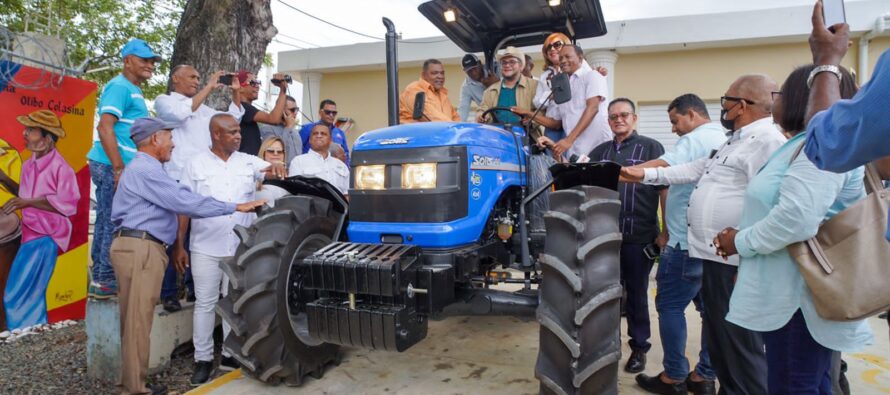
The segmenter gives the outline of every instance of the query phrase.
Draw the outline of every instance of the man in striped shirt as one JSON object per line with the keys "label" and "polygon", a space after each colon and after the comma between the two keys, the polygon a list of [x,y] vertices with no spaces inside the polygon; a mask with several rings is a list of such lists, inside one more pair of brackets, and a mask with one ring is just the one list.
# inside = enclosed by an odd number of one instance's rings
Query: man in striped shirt
{"label": "man in striped shirt", "polygon": [[[619,215],[620,227],[623,237],[620,256],[621,280],[626,292],[625,308],[631,354],[624,370],[631,373],[639,373],[645,369],[647,353],[651,347],[649,340],[651,333],[648,306],[648,279],[657,251],[648,255],[643,251],[650,245],[657,242],[659,247],[664,247],[667,240],[667,233],[659,230],[657,215],[659,203],[664,204],[667,194],[667,187],[656,186],[619,183],[618,189],[621,206]],[[635,129],[637,119],[634,102],[625,98],[618,98],[608,104],[608,121],[614,138],[597,146],[588,154],[591,161],[612,161],[624,166],[633,166],[659,157],[664,154],[664,148],[658,141],[638,134]]]}

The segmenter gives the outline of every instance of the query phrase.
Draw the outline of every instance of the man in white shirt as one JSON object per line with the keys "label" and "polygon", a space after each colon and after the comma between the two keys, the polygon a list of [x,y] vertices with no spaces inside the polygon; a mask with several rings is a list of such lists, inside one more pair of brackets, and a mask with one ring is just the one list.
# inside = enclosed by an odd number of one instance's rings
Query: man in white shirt
{"label": "man in white shirt", "polygon": [[343,194],[347,194],[349,183],[349,170],[345,163],[330,154],[331,138],[331,130],[326,124],[318,123],[311,130],[309,144],[311,149],[305,154],[298,156],[290,162],[288,176],[303,176],[323,179],[335,187]]}
{"label": "man in white shirt", "polygon": [[785,143],[786,139],[773,123],[770,114],[772,92],[778,90],[776,83],[766,75],[745,75],[736,80],[721,99],[721,124],[730,131],[728,140],[708,157],[677,166],[650,168],[622,168],[622,181],[656,184],[676,184],[697,183],[690,197],[687,215],[689,257],[703,259],[703,269],[701,295],[704,306],[704,319],[711,362],[720,383],[721,393],[732,394],[756,394],[767,393],[767,372],[763,343],[758,333],[737,326],[725,320],[738,266],[738,258],[734,256],[729,258],[718,256],[712,240],[725,227],[738,227],[746,187],[772,153]]}
{"label": "man in white shirt", "polygon": [[[204,87],[199,90],[201,79],[195,68],[189,65],[182,64],[173,68],[171,75],[172,91],[168,94],[157,96],[154,105],[157,117],[172,124],[178,125],[173,131],[173,140],[175,147],[171,159],[163,166],[172,179],[179,181],[184,168],[190,159],[208,150],[211,144],[210,134],[208,129],[210,117],[219,112],[203,103],[212,91],[227,86],[219,83],[219,78],[227,73],[220,71],[212,74],[206,82]],[[165,273],[160,297],[163,301],[165,310],[172,312],[180,310],[181,306],[178,297],[178,284],[176,272],[170,264]],[[244,113],[240,103],[239,85],[234,81],[230,84],[232,100],[227,112],[239,120]],[[193,294],[193,285],[190,272],[187,270],[184,277],[189,289],[189,295]]]}
{"label": "man in white shirt", "polygon": [[[542,142],[552,149],[555,157],[568,159],[575,155],[579,157],[587,155],[597,146],[612,139],[612,133],[607,120],[608,88],[606,77],[594,70],[585,62],[582,49],[576,45],[565,45],[560,53],[560,67],[562,71],[570,74],[569,80],[572,96],[570,101],[557,105],[553,111],[548,110],[547,115],[537,114],[534,121],[550,129],[564,129],[566,133],[564,138],[557,142],[553,142],[546,138]],[[527,118],[534,114],[530,111],[521,109],[513,109],[517,113]]]}
{"label": "man in white shirt", "polygon": [[[195,370],[191,379],[191,385],[199,385],[208,381],[212,373],[213,349],[213,331],[216,320],[214,310],[221,291],[224,296],[227,292],[228,280],[219,267],[221,261],[233,256],[240,241],[232,229],[237,225],[248,227],[257,216],[253,213],[235,213],[228,215],[198,219],[180,216],[178,236],[174,246],[174,263],[181,272],[190,262],[183,243],[191,220],[190,243],[191,263],[196,295],[193,320],[193,334]],[[241,141],[239,120],[229,114],[220,113],[209,119],[212,147],[195,155],[182,172],[181,183],[189,187],[193,192],[218,199],[255,199],[256,182],[265,178],[284,178],[286,173],[283,164],[270,164],[255,156],[238,151]],[[230,370],[237,368],[237,364],[224,348],[219,369]],[[223,321],[224,339],[231,328]]]}

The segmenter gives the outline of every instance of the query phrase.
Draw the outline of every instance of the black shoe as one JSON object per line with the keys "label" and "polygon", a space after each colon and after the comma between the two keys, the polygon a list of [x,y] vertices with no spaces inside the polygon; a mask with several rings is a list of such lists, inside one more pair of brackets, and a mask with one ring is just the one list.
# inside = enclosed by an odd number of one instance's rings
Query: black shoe
{"label": "black shoe", "polygon": [[687,377],[686,382],[686,386],[690,392],[696,395],[716,395],[717,392],[715,382],[714,380],[705,380],[698,382],[692,381],[692,374],[690,373]]}
{"label": "black shoe", "polygon": [[191,377],[190,384],[193,386],[199,386],[204,384],[208,382],[212,373],[213,369],[213,365],[212,361],[199,361],[195,363],[194,373]]}
{"label": "black shoe", "polygon": [[164,310],[171,313],[181,311],[182,307],[179,301],[176,297],[172,297],[164,299],[163,306]]}
{"label": "black shoe", "polygon": [[168,391],[167,390],[167,386],[162,384],[147,384],[147,386],[149,390],[151,395],[166,395]]}
{"label": "black shoe", "polygon": [[234,357],[228,356],[222,356],[220,360],[219,370],[224,371],[232,371],[240,368],[240,364]]}
{"label": "black shoe", "polygon": [[196,296],[194,292],[189,292],[186,297],[186,301],[188,302],[192,302],[192,303],[196,301]]}
{"label": "black shoe", "polygon": [[646,353],[641,350],[633,350],[631,355],[628,360],[624,368],[625,371],[631,373],[638,373],[642,372],[645,368],[646,364]]}
{"label": "black shoe", "polygon": [[665,395],[687,395],[687,386],[685,382],[671,384],[663,382],[660,378],[660,374],[653,377],[648,376],[645,374],[638,374],[635,378],[638,385],[647,392]]}

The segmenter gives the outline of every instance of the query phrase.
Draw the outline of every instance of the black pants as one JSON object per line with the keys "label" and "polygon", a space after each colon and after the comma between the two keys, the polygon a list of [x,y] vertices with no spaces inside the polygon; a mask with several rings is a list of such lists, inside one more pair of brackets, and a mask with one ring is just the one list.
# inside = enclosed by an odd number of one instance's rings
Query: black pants
{"label": "black pants", "polygon": [[740,327],[725,320],[729,307],[730,297],[733,289],[738,268],[719,262],[704,260],[701,294],[704,307],[704,318],[711,364],[720,384],[720,394],[735,395],[756,395],[767,394],[767,365],[764,344],[759,333]]}
{"label": "black pants", "polygon": [[622,243],[620,254],[620,267],[621,282],[625,289],[627,301],[625,307],[627,325],[628,329],[629,343],[631,349],[648,352],[651,347],[649,340],[651,333],[648,306],[648,294],[649,274],[653,265],[653,261],[647,258],[643,252],[645,244]]}

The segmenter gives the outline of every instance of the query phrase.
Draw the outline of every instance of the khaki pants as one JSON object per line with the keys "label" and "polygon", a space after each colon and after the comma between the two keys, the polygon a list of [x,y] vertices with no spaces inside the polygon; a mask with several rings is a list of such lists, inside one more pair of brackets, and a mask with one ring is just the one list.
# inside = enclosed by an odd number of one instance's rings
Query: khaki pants
{"label": "khaki pants", "polygon": [[124,394],[135,394],[148,393],[145,383],[149,360],[150,336],[155,306],[158,302],[160,289],[168,259],[164,246],[156,242],[128,237],[116,237],[111,244],[110,257],[119,288],[118,293],[121,321],[120,325],[121,341],[121,374],[119,384]]}

